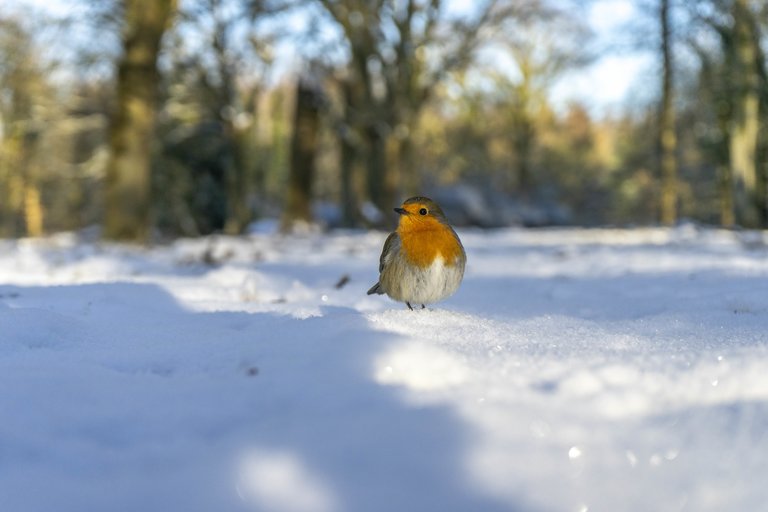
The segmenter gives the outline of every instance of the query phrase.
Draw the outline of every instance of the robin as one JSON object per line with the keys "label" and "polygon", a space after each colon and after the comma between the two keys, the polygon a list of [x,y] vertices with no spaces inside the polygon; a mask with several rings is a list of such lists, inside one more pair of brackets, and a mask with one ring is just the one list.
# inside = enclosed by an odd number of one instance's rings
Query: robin
{"label": "robin", "polygon": [[400,215],[397,230],[386,239],[380,259],[379,271],[380,275],[379,280],[366,294],[385,294],[396,301],[405,302],[409,309],[413,310],[412,303],[424,305],[439,301],[453,294],[457,289],[462,280],[465,268],[466,256],[464,249],[456,233],[449,224],[441,208],[431,199],[424,197],[413,197],[405,200],[401,207],[393,209]]}

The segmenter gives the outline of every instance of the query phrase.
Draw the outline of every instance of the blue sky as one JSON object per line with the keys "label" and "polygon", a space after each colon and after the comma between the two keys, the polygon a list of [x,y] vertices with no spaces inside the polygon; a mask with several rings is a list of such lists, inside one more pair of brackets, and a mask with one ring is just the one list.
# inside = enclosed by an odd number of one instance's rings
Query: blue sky
{"label": "blue sky", "polygon": [[[577,99],[588,104],[600,113],[618,108],[631,99],[643,99],[654,94],[648,90],[646,75],[653,81],[656,75],[653,71],[653,56],[646,53],[609,53],[602,56],[589,67],[571,73],[558,83],[553,92],[554,101],[559,102]],[[605,46],[620,33],[625,30],[627,26],[638,14],[630,0],[598,0],[591,5],[587,15],[588,23],[594,31],[599,44]]]}

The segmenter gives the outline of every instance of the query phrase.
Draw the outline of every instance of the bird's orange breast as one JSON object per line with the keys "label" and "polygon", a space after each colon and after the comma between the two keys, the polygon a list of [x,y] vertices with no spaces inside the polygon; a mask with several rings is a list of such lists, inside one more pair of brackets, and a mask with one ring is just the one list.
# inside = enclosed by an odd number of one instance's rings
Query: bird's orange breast
{"label": "bird's orange breast", "polygon": [[442,257],[446,265],[453,265],[461,255],[462,249],[460,244],[449,228],[437,221],[420,221],[418,225],[401,225],[397,231],[401,241],[401,250],[409,263],[422,267],[430,266],[438,255]]}

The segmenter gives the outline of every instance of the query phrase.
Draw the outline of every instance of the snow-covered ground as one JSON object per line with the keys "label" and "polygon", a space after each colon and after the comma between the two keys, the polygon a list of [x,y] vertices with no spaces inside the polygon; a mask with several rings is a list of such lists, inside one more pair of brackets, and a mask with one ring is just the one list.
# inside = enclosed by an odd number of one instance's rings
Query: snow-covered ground
{"label": "snow-covered ground", "polygon": [[275,235],[187,240],[149,250],[85,243],[72,236],[0,242],[0,508],[8,512],[217,511],[313,512],[656,511],[764,511],[768,509],[768,254],[763,234],[698,230],[691,226],[675,229],[462,232],[469,259],[465,281],[455,297],[420,312],[365,292],[374,281],[384,233],[343,233],[284,238]]}

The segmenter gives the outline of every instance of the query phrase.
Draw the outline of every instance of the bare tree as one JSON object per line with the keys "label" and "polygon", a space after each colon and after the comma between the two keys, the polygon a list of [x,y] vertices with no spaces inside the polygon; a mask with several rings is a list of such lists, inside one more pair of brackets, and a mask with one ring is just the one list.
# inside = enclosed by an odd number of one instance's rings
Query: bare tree
{"label": "bare tree", "polygon": [[700,61],[697,94],[699,104],[703,106],[701,115],[704,116],[707,128],[699,137],[698,144],[704,156],[714,168],[716,175],[717,196],[719,201],[717,213],[721,226],[735,226],[733,198],[733,179],[729,162],[729,125],[731,117],[730,86],[726,71],[728,66],[718,54],[691,38],[688,42]]}
{"label": "bare tree", "polygon": [[[409,0],[402,2],[391,0],[352,0],[343,2],[336,0],[318,0],[341,28],[351,54],[345,85],[346,129],[340,131],[343,146],[359,142],[353,155],[365,159],[368,198],[383,211],[387,211],[405,183],[415,186],[415,163],[411,137],[423,106],[432,96],[436,87],[449,73],[466,65],[471,59],[484,37],[484,30],[511,13],[524,9],[511,2],[492,0],[481,2],[473,18],[452,19],[446,15],[444,2],[440,0]],[[349,146],[341,154],[346,158],[352,156]],[[343,190],[351,191],[355,188],[347,182]],[[348,198],[343,200],[344,204],[352,203]],[[351,173],[345,172],[345,176],[351,179]],[[352,164],[348,159],[345,169]]]}
{"label": "bare tree", "polygon": [[659,122],[659,133],[661,188],[661,223],[671,225],[677,221],[677,138],[675,125],[674,84],[673,78],[674,72],[671,27],[671,13],[670,0],[660,0],[658,12],[659,16],[661,40],[660,48],[662,64],[662,80]]}
{"label": "bare tree", "polygon": [[729,131],[730,166],[734,181],[734,204],[738,221],[745,226],[756,227],[764,224],[764,197],[759,197],[758,190],[759,184],[757,159],[760,107],[760,68],[766,66],[760,50],[760,38],[755,17],[747,0],[734,0],[731,13],[733,21],[732,34],[732,44],[729,49],[728,56],[732,61],[735,68],[733,77],[734,83],[733,111]]}
{"label": "bare tree", "polygon": [[[761,119],[761,98],[766,97],[766,60],[761,45],[762,32],[759,20],[759,3],[746,0],[713,0],[697,5],[692,11],[699,25],[711,29],[718,37],[720,44],[719,58],[721,62],[716,73],[711,75],[720,90],[716,103],[712,108],[720,112],[723,117],[719,128],[726,142],[723,150],[727,163],[721,167],[720,176],[722,219],[725,224],[737,224],[747,227],[755,227],[766,224],[765,169],[761,169],[758,162]],[[712,69],[717,68],[712,64],[714,49],[706,49],[699,46],[697,52],[705,65]]]}
{"label": "bare tree", "polygon": [[276,29],[264,30],[265,22],[292,5],[290,0],[190,0],[182,5],[168,51],[170,65],[165,92],[168,96],[164,111],[162,129],[172,135],[164,142],[164,155],[175,169],[162,179],[174,192],[174,199],[163,205],[167,221],[190,234],[222,231],[232,235],[242,233],[261,205],[255,198],[263,199],[266,161],[271,150],[264,150],[259,133],[268,122],[269,113],[259,111],[268,92],[267,84],[273,57],[272,50]]}
{"label": "bare tree", "polygon": [[[225,233],[240,234],[254,217],[248,202],[255,186],[252,166],[248,155],[255,129],[255,108],[271,58],[266,50],[270,41],[264,36],[258,36],[253,32],[255,22],[286,9],[290,4],[286,1],[244,0],[229,2],[222,0],[198,0],[191,13],[200,30],[205,33],[212,51],[213,65],[209,68],[200,63],[198,72],[210,103],[208,106],[212,119],[223,128],[224,160]],[[203,29],[200,25],[205,26],[209,21],[213,21],[210,30]]]}
{"label": "bare tree", "polygon": [[312,219],[311,201],[312,195],[312,186],[315,174],[315,162],[319,145],[320,117],[320,111],[322,96],[318,84],[311,79],[304,77],[297,83],[294,122],[291,146],[291,155],[290,172],[285,207],[283,212],[282,231],[290,231],[299,223],[310,223]]}
{"label": "bare tree", "polygon": [[18,19],[0,17],[0,236],[16,236],[22,234],[29,236],[41,236],[44,230],[44,211],[40,190],[43,171],[43,133],[49,122],[55,101],[52,97],[53,89],[47,78],[48,69],[38,53],[31,29]]}
{"label": "bare tree", "polygon": [[547,106],[550,89],[555,81],[571,70],[582,66],[592,60],[585,43],[591,35],[584,26],[564,12],[542,6],[539,16],[528,19],[524,25],[508,31],[503,40],[503,48],[515,64],[516,74],[493,72],[500,97],[499,107],[507,119],[504,128],[513,151],[510,167],[514,176],[514,187],[522,196],[529,196],[534,189],[533,159],[538,137],[536,120]]}
{"label": "bare tree", "polygon": [[111,154],[107,169],[104,228],[104,236],[111,239],[143,242],[147,240],[150,220],[150,187],[153,135],[159,75],[157,64],[161,41],[176,9],[176,0],[125,0],[123,24],[123,53],[118,64],[117,89],[117,108],[110,127],[110,142]]}

